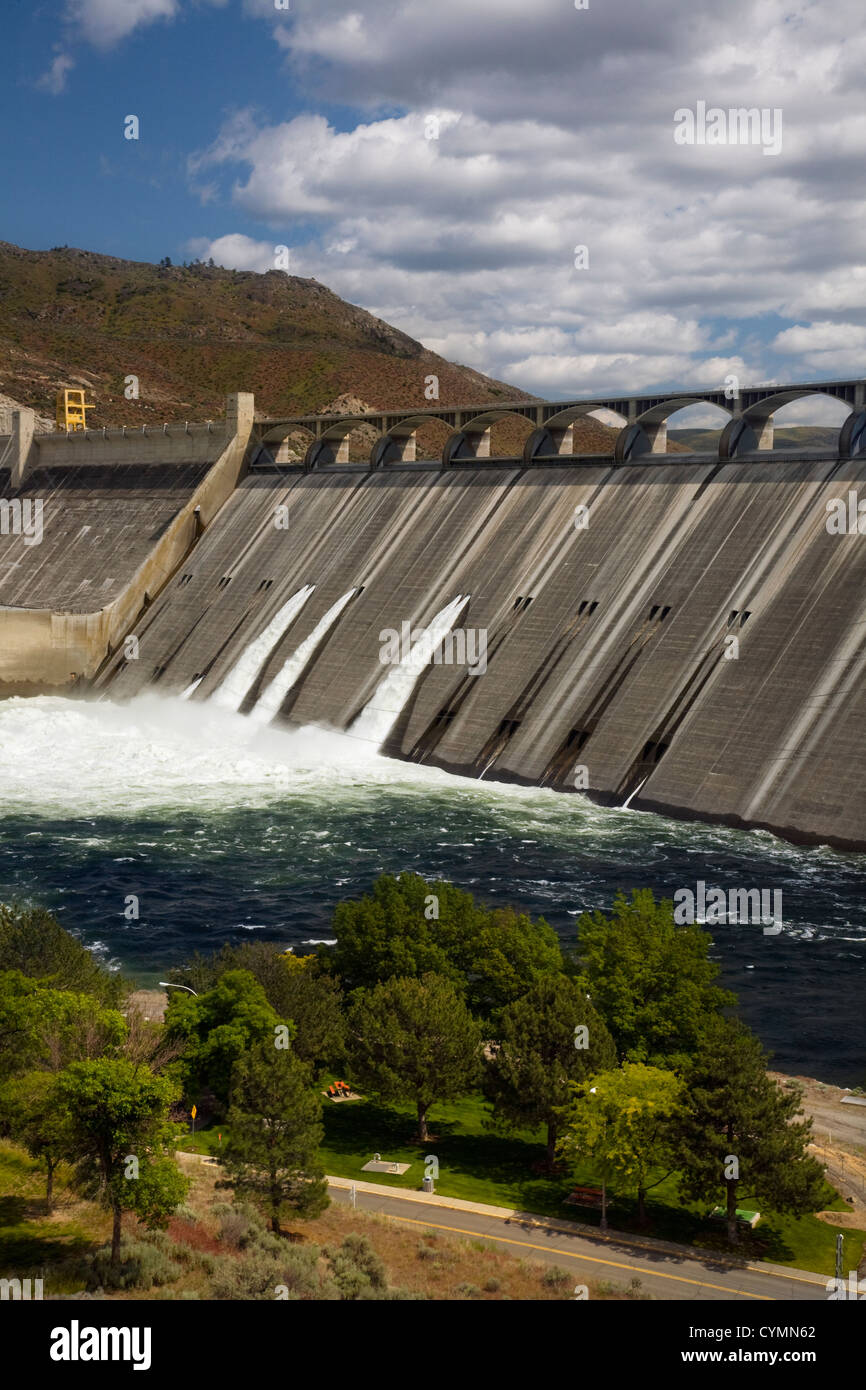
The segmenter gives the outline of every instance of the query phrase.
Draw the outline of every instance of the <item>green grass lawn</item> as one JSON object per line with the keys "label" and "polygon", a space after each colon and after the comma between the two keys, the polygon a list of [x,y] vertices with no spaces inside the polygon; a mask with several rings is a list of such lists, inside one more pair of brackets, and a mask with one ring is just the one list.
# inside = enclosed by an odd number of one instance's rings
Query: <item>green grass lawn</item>
{"label": "green grass lawn", "polygon": [[10,1143],[0,1140],[0,1277],[40,1277],[47,1266],[51,1266],[50,1293],[70,1292],[80,1286],[80,1257],[100,1244],[105,1235],[101,1229],[101,1213],[96,1220],[80,1220],[77,1215],[78,1204],[66,1187],[67,1170],[61,1169],[55,1180],[55,1211],[50,1216],[46,1208],[44,1174],[24,1152]]}
{"label": "green grass lawn", "polygon": [[[597,1225],[599,1212],[563,1204],[563,1199],[575,1182],[597,1186],[601,1177],[589,1162],[573,1173],[551,1176],[532,1171],[545,1157],[542,1132],[522,1131],[506,1138],[484,1126],[489,1113],[480,1095],[435,1106],[428,1124],[432,1136],[423,1147],[412,1138],[417,1121],[413,1109],[378,1105],[368,1101],[323,1104],[325,1135],[320,1153],[327,1173],[397,1188],[421,1189],[427,1155],[435,1155],[439,1163],[437,1194]],[[794,1218],[762,1210],[762,1219],[754,1232],[744,1232],[739,1252],[746,1258],[802,1268],[830,1276],[835,1272],[836,1228],[812,1216]],[[710,1251],[728,1251],[723,1229],[707,1220],[705,1206],[685,1204],[679,1201],[673,1176],[648,1193],[648,1224],[642,1234],[692,1245]],[[608,1222],[615,1229],[639,1234],[636,1194],[614,1184],[609,1186]],[[218,1132],[226,1139],[227,1127],[217,1125],[186,1137],[180,1146],[189,1151],[218,1154]],[[862,1257],[866,1231],[844,1230],[844,1270],[856,1268]],[[412,1165],[403,1176],[362,1172],[362,1166],[377,1152],[385,1159]],[[828,1209],[846,1211],[842,1198],[828,1198]]]}

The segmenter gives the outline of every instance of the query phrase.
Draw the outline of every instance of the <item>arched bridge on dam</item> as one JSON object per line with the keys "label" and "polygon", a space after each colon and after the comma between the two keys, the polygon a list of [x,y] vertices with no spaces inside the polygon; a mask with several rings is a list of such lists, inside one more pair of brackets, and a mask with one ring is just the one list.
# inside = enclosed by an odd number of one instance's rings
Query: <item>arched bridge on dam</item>
{"label": "arched bridge on dam", "polygon": [[[555,402],[531,401],[257,420],[251,394],[230,396],[224,424],[37,436],[21,411],[0,450],[0,647],[0,695],[70,689],[118,702],[148,690],[286,728],[320,725],[366,742],[397,758],[429,763],[464,776],[534,784],[643,810],[770,828],[799,839],[866,848],[866,471],[864,379],[743,389],[736,401],[719,392],[676,392]],[[773,415],[782,405],[814,394],[834,398],[847,418],[833,447],[770,449]],[[664,453],[664,423],[678,408],[703,402],[728,412],[720,454]],[[623,425],[612,455],[573,456],[574,421],[598,408],[614,412]],[[505,414],[522,416],[530,433],[522,458],[492,458],[489,430]],[[449,436],[443,460],[413,461],[413,436],[433,418]],[[359,466],[345,462],[347,438],[358,425],[374,426],[372,460]],[[420,634],[442,635],[442,658],[401,666]],[[267,462],[299,428],[308,432],[307,462]]]}
{"label": "arched bridge on dam", "polygon": [[623,463],[667,452],[667,419],[687,406],[714,406],[730,416],[719,438],[718,457],[727,461],[772,449],[774,412],[795,401],[815,396],[833,399],[848,407],[850,411],[839,432],[839,456],[851,457],[866,449],[866,383],[861,379],[830,381],[717,390],[575,399],[558,401],[505,401],[474,406],[413,408],[368,412],[358,415],[326,414],[260,419],[256,428],[264,457],[275,457],[287,436],[305,432],[310,438],[302,464],[306,471],[349,465],[350,434],[362,427],[377,431],[367,466],[373,470],[417,462],[417,433],[426,423],[439,422],[450,430],[438,462],[444,467],[465,464],[481,464],[490,459],[492,425],[511,417],[529,421],[533,427],[524,444],[522,460],[526,466],[574,460],[573,441],[575,421],[601,411],[620,417],[621,427],[612,452],[615,460]]}

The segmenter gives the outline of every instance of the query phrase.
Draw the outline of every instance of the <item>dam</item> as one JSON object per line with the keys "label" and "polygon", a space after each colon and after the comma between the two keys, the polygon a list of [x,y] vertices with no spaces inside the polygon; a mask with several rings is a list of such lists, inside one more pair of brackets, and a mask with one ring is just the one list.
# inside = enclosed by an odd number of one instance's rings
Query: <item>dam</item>
{"label": "dam", "polygon": [[[148,691],[196,702],[213,700],[261,722],[330,728],[375,741],[386,755],[478,779],[534,785],[675,816],[767,829],[796,841],[866,849],[864,722],[866,718],[866,538],[854,524],[866,486],[863,380],[744,390],[736,405],[712,392],[367,414],[258,421],[250,394],[229,396],[225,422],[67,435],[35,434],[29,412],[16,412],[9,437],[0,437],[0,499],[43,504],[41,541],[16,532],[13,511],[0,539],[0,694],[67,694],[120,703]],[[850,412],[834,449],[773,450],[772,412],[787,401],[819,392],[843,402]],[[665,422],[673,411],[701,401],[724,405],[731,417],[714,455],[666,453]],[[611,455],[573,456],[571,425],[582,413],[604,408],[624,420]],[[491,423],[507,415],[521,415],[533,427],[521,457],[490,457]],[[459,631],[484,635],[485,669],[434,657],[435,643]],[[383,664],[383,635],[405,626],[431,640],[397,668]],[[451,431],[439,459],[416,459],[417,431],[436,418]],[[377,436],[368,463],[350,462],[350,433],[371,423]],[[293,430],[310,436],[303,459],[287,460],[282,445]]]}

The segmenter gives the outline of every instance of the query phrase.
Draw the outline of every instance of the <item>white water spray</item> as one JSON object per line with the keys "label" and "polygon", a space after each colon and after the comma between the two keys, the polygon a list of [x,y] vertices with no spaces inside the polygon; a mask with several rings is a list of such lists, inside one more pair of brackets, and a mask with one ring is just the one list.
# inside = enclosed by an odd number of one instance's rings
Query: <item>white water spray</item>
{"label": "white water spray", "polygon": [[356,592],[354,588],[341,597],[323,616],[310,634],[297,648],[259,697],[249,716],[256,723],[269,723],[277,714],[287,695],[303,672],[321,640],[330,629]]}
{"label": "white water spray", "polygon": [[621,805],[620,809],[627,809],[630,805],[631,802],[641,789],[648,779],[648,775],[642,779],[625,801]]}
{"label": "white water spray", "polygon": [[430,663],[434,652],[451,630],[469,599],[469,595],[460,595],[439,612],[413,642],[411,650],[382,680],[371,698],[348,730],[352,738],[368,740],[378,747],[387,737],[412,693],[423,668]]}
{"label": "white water spray", "polygon": [[180,699],[185,700],[189,699],[201,683],[203,676],[199,676],[182,692]]}
{"label": "white water spray", "polygon": [[211,696],[215,704],[225,709],[238,710],[268,656],[314,591],[314,585],[305,585],[292,596],[280,609],[261,634],[248,645],[237,662]]}

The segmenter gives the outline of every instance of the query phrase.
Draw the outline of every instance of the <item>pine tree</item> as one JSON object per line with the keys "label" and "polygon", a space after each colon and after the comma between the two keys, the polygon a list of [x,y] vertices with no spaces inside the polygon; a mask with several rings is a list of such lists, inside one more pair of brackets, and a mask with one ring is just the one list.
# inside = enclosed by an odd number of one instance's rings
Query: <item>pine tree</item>
{"label": "pine tree", "polygon": [[229,1131],[221,1161],[229,1176],[228,1183],[242,1199],[252,1201],[268,1214],[273,1232],[279,1234],[281,1218],[289,1215],[314,1217],[330,1203],[318,1150],[323,1134],[320,1098],[310,1088],[310,1069],[289,1051],[276,1045],[278,1038],[257,1045],[236,1062],[233,1070],[227,1126]]}
{"label": "pine tree", "polygon": [[560,1109],[570,1100],[572,1083],[579,1083],[591,1074],[612,1068],[617,1063],[614,1046],[607,1028],[575,982],[560,974],[540,977],[523,997],[502,1010],[497,1042],[486,1070],[485,1091],[498,1121],[515,1126],[547,1126],[547,1156],[550,1163],[554,1162]]}
{"label": "pine tree", "polygon": [[827,1190],[820,1164],[805,1152],[811,1137],[811,1119],[796,1120],[801,1111],[802,1092],[798,1088],[784,1089],[767,1075],[768,1059],[759,1041],[741,1021],[715,1019],[685,1075],[688,1111],[680,1132],[679,1147],[682,1192],[690,1199],[715,1201],[724,1196],[729,1241],[738,1242],[737,1209],[745,1200],[757,1200],[778,1211],[800,1216],[819,1209],[826,1201]]}

